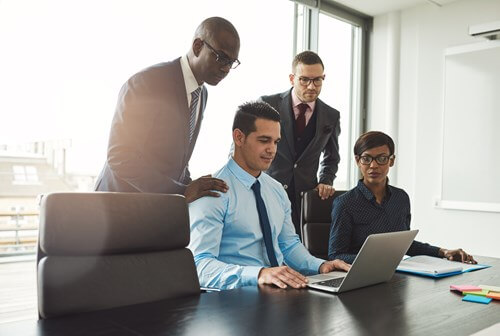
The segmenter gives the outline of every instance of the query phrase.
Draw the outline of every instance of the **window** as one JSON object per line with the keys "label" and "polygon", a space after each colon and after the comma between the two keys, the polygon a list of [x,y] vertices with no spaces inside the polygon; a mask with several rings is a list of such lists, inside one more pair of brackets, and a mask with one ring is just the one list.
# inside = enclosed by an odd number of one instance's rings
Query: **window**
{"label": "window", "polygon": [[298,0],[304,4],[296,4],[296,17],[297,29],[295,39],[296,51],[311,50],[316,51],[324,62],[326,76],[319,99],[340,111],[341,132],[339,139],[339,152],[341,160],[339,164],[337,175],[334,185],[336,189],[343,190],[352,188],[357,182],[358,172],[353,160],[352,148],[356,139],[363,132],[364,104],[363,88],[364,74],[364,60],[365,46],[368,17],[361,17],[326,2],[320,2],[320,8],[309,7],[305,5],[315,5],[312,1]]}
{"label": "window", "polygon": [[352,149],[350,138],[351,131],[350,127],[351,123],[351,116],[353,112],[351,108],[352,64],[352,50],[353,36],[352,32],[354,28],[351,24],[344,22],[322,13],[319,13],[319,26],[318,53],[322,59],[325,66],[325,79],[320,98],[340,112],[341,132],[339,139],[339,152],[341,158],[335,183],[335,188],[345,190],[351,187],[349,180],[350,174],[349,167],[353,164],[351,155]]}
{"label": "window", "polygon": [[8,220],[8,224],[19,226],[25,224],[26,224],[26,219],[24,215],[22,214],[25,210],[23,206],[12,206],[11,208],[11,212],[16,214],[10,216],[10,219]]}
{"label": "window", "polygon": [[[66,172],[70,174],[97,176],[105,160],[109,131],[120,87],[131,75],[150,65],[174,59],[186,53],[190,46],[194,30],[204,18],[217,15],[229,19],[236,27],[241,37],[240,66],[216,87],[208,87],[209,95],[202,128],[191,162],[190,168],[193,178],[212,173],[225,164],[230,149],[232,120],[237,106],[246,101],[255,100],[262,95],[284,91],[288,86],[289,61],[292,55],[293,17],[294,3],[286,0],[274,1],[258,0],[238,3],[228,0],[161,1],[117,0],[97,1],[32,0],[25,1],[5,0],[0,2],[0,39],[2,43],[2,61],[0,65],[0,89],[3,94],[0,103],[0,111],[4,111],[0,118],[0,143],[20,143],[50,139],[71,139],[71,146],[67,149]],[[16,125],[22,125],[22,133]]]}
{"label": "window", "polygon": [[[136,0],[120,1],[116,0],[75,2],[55,0],[25,1],[3,0],[0,6],[0,35],[3,45],[2,61],[0,65],[0,89],[4,94],[0,104],[0,110],[5,111],[0,119],[0,143],[22,143],[52,139],[70,139],[71,144],[67,151],[65,171],[70,175],[97,176],[105,159],[109,131],[119,89],[128,77],[147,66],[176,58],[188,50],[194,29],[203,18],[214,15],[226,17],[234,23],[241,36],[240,60],[243,64],[216,87],[209,87],[208,103],[201,132],[191,162],[190,170],[193,178],[214,172],[225,163],[230,151],[232,118],[238,105],[263,95],[281,92],[289,87],[288,77],[291,59],[296,52],[308,49],[318,51],[325,63],[327,78],[321,98],[342,112],[341,162],[337,180],[338,187],[348,186],[350,177],[348,166],[352,136],[360,134],[353,129],[358,123],[360,98],[355,96],[358,83],[355,58],[360,48],[357,35],[360,26],[347,20],[341,21],[330,13],[339,13],[322,2],[319,10],[289,1],[274,1],[258,0],[239,4],[237,9],[230,0],[178,2],[173,3],[160,1],[144,3]],[[26,182],[35,183],[36,174],[24,172],[15,175]],[[24,132],[20,132],[12,125],[23,125]],[[37,55],[37,62],[31,62],[32,55]],[[21,78],[34,78],[27,83]]]}
{"label": "window", "polygon": [[13,179],[12,183],[21,185],[35,185],[40,183],[36,167],[34,166],[27,166],[16,165],[12,166],[13,172]]}
{"label": "window", "polygon": [[232,123],[237,107],[244,102],[256,100],[261,96],[285,91],[290,87],[288,77],[293,54],[293,23],[294,3],[289,1],[276,1],[259,0],[251,2],[252,6],[233,13],[234,20],[228,17],[235,25],[240,35],[241,41],[241,46],[239,58],[242,63],[237,69],[231,71],[227,78],[216,87],[208,87],[208,102],[204,115],[203,124],[190,163],[190,171],[193,178],[208,174],[213,174],[225,164],[229,157],[232,141]]}

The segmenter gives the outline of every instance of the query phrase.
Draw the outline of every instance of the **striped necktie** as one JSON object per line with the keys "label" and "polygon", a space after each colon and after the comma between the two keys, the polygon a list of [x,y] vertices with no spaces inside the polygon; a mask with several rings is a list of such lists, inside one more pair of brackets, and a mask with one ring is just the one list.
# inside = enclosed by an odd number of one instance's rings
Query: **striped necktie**
{"label": "striped necktie", "polygon": [[201,90],[201,86],[194,90],[191,94],[190,114],[189,129],[189,142],[191,143],[194,134],[196,123],[196,119],[198,107],[198,103],[200,95]]}

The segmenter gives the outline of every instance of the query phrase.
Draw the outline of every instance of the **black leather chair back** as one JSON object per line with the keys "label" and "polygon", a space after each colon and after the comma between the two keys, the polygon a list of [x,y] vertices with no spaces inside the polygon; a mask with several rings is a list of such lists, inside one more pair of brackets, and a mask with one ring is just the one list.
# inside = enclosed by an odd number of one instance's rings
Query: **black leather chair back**
{"label": "black leather chair back", "polygon": [[305,246],[311,254],[319,258],[326,259],[328,258],[328,245],[331,221],[331,215],[333,200],[337,197],[346,192],[347,191],[336,190],[333,196],[323,201],[319,196],[317,190],[310,190],[302,194],[301,223],[301,230],[303,242]]}
{"label": "black leather chair back", "polygon": [[189,242],[189,216],[184,196],[159,194],[98,192],[94,193],[52,193],[43,197],[41,207],[39,241],[39,256],[37,265],[39,314],[42,319],[70,314],[118,307],[190,295],[200,294],[200,289],[192,253],[186,247]]}

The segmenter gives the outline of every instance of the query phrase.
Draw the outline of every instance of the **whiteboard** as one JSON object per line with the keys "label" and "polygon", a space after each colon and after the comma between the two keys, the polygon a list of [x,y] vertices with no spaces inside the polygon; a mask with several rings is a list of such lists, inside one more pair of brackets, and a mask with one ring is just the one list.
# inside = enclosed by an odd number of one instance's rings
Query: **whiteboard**
{"label": "whiteboard", "polygon": [[496,40],[445,49],[444,107],[443,120],[441,195],[441,199],[438,205],[443,208],[468,210],[500,212],[500,41]]}

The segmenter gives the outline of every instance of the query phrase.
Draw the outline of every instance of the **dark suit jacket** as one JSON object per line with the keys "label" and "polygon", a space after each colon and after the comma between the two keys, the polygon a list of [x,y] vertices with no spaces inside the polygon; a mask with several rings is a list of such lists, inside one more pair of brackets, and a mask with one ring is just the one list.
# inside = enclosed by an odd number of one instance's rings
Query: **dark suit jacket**
{"label": "dark suit jacket", "polygon": [[336,175],[340,159],[339,154],[338,136],[340,132],[339,112],[317,98],[314,112],[317,116],[315,135],[300,157],[296,158],[294,143],[294,124],[291,94],[291,90],[278,94],[259,98],[270,104],[280,113],[281,121],[281,140],[278,144],[277,153],[275,158],[267,173],[283,184],[286,189],[294,177],[295,191],[298,199],[300,192],[315,188],[318,183],[317,174],[322,151],[324,155],[321,165],[319,183],[332,184]]}
{"label": "dark suit jacket", "polygon": [[96,190],[102,191],[167,193],[184,193],[186,186],[191,181],[188,165],[198,134],[206,103],[207,91],[204,85],[200,102],[201,110],[191,145],[189,141],[189,123],[190,113],[187,102],[185,85],[179,58],[171,62],[154,65],[132,76],[123,86],[120,92],[116,109],[111,128],[106,162],[96,184]]}

